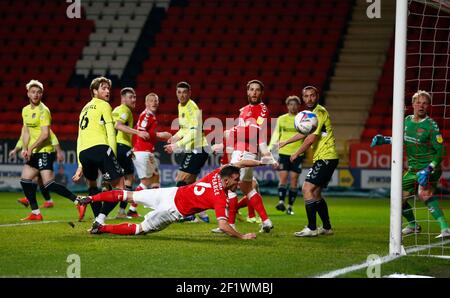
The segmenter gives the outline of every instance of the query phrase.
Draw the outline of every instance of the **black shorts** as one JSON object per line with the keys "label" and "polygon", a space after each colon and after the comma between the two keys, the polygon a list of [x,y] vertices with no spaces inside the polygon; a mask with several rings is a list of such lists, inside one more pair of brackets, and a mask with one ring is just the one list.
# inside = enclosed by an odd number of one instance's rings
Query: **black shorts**
{"label": "black shorts", "polygon": [[79,157],[81,164],[83,168],[83,173],[86,179],[91,180],[96,180],[98,176],[98,170],[100,170],[103,175],[103,180],[109,181],[117,179],[123,176],[123,170],[118,163],[116,158],[112,150],[109,146],[105,145],[98,145],[84,150],[80,152]]}
{"label": "black shorts", "polygon": [[181,163],[179,170],[190,174],[198,175],[208,159],[209,155],[209,154],[205,152],[200,152],[202,153],[185,153],[185,154]]}
{"label": "black shorts", "polygon": [[331,179],[334,172],[338,164],[339,160],[337,159],[332,159],[330,160],[317,160],[313,165],[313,166],[308,173],[306,177],[305,181],[309,182],[317,186],[326,187]]}
{"label": "black shorts", "polygon": [[117,159],[120,166],[121,166],[124,171],[124,175],[134,174],[134,167],[132,159],[132,148],[123,144],[122,144],[117,143]]}
{"label": "black shorts", "polygon": [[30,160],[26,162],[26,164],[40,171],[45,170],[49,170],[53,171],[53,164],[56,159],[56,154],[55,152],[47,153],[43,152],[45,153],[33,153],[30,158]]}
{"label": "black shorts", "polygon": [[304,159],[304,155],[297,157],[292,163],[290,160],[290,156],[288,155],[280,154],[279,157],[279,167],[276,171],[292,171],[296,173],[300,174],[302,170],[302,162]]}

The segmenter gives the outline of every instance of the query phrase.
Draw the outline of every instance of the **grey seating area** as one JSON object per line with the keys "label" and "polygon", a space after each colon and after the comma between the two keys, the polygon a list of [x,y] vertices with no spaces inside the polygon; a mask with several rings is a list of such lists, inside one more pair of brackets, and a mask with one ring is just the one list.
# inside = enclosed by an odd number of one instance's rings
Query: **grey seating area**
{"label": "grey seating area", "polygon": [[86,77],[90,74],[97,75],[104,75],[109,71],[110,75],[115,75],[121,77],[131,54],[139,38],[142,29],[153,7],[161,7],[167,9],[171,0],[87,0],[82,2],[85,10],[87,19],[95,20],[95,30],[89,37],[89,44],[84,48],[82,57],[77,61],[76,68],[76,74]]}

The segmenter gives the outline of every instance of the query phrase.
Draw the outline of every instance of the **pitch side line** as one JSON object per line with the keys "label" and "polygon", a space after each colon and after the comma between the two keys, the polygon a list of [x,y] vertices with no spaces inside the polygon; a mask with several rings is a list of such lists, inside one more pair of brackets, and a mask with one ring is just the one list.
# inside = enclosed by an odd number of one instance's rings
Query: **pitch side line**
{"label": "pitch side line", "polygon": [[0,228],[3,227],[10,227],[19,226],[34,225],[41,224],[58,223],[64,223],[69,221],[60,220],[56,220],[54,221],[46,221],[28,222],[23,223],[7,224],[0,224]]}
{"label": "pitch side line", "polygon": [[[385,256],[381,257],[379,261],[373,262],[375,261],[369,262],[367,261],[363,263],[354,265],[329,272],[315,276],[315,278],[333,278],[345,274],[365,268],[371,265],[379,265],[390,262],[405,255],[394,255],[396,256],[388,255]],[[416,247],[411,248],[406,250],[406,255],[409,253],[413,253],[439,246],[448,244],[450,243],[450,239],[432,244],[424,246]]]}
{"label": "pitch side line", "polygon": [[4,276],[0,276],[0,279],[5,278],[66,278],[66,276],[24,276],[16,275],[12,275],[10,276],[6,275]]}

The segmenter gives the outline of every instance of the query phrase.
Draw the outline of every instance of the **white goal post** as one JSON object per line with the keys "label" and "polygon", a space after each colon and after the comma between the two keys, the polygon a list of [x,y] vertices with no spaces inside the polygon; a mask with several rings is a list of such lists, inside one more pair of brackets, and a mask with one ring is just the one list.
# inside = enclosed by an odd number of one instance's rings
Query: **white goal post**
{"label": "white goal post", "polygon": [[390,228],[389,255],[397,255],[401,254],[402,236],[401,238],[402,193],[403,153],[403,137],[404,115],[405,82],[406,62],[407,25],[408,0],[396,0],[395,37],[394,70],[393,93],[393,108],[392,131],[391,175],[390,208]]}
{"label": "white goal post", "polygon": [[[393,85],[392,142],[391,165],[390,216],[389,255],[396,256],[425,251],[416,255],[450,256],[450,239],[445,239],[441,236],[437,236],[439,225],[441,234],[445,227],[441,215],[438,220],[430,214],[427,206],[421,202],[416,207],[416,197],[412,208],[417,222],[422,222],[422,232],[402,237],[402,177],[404,168],[403,161],[403,140],[405,109],[409,102],[409,97],[420,89],[427,91],[431,94],[431,105],[429,113],[430,117],[438,123],[445,143],[449,143],[450,127],[450,91],[448,87],[450,80],[450,0],[396,0],[395,39]],[[450,217],[448,211],[449,186],[443,186],[440,193],[440,203],[446,217],[447,223]],[[444,170],[449,170],[449,162],[446,158]],[[447,180],[443,177],[443,181],[448,184]]]}

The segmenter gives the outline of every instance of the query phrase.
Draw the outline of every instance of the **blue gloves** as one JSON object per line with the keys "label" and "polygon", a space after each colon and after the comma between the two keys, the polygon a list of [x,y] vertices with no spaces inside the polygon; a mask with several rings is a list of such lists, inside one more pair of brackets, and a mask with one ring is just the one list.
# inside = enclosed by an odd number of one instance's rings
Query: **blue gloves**
{"label": "blue gloves", "polygon": [[373,137],[370,147],[374,147],[380,145],[387,144],[391,144],[391,137],[387,136],[386,137],[381,135],[382,134],[377,134],[377,135]]}
{"label": "blue gloves", "polygon": [[420,186],[426,186],[428,182],[429,178],[430,175],[433,170],[433,167],[430,165],[424,169],[416,173],[417,179],[418,182]]}

